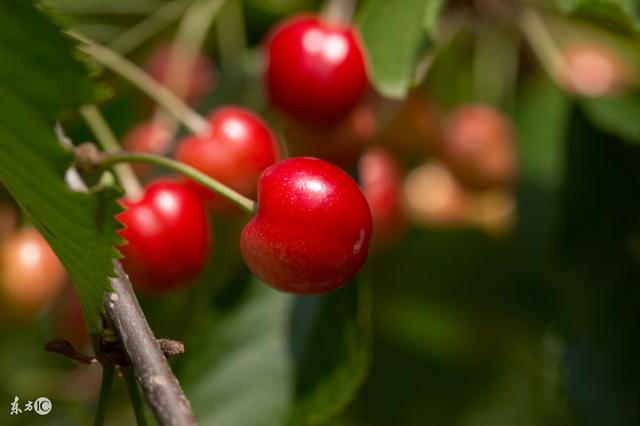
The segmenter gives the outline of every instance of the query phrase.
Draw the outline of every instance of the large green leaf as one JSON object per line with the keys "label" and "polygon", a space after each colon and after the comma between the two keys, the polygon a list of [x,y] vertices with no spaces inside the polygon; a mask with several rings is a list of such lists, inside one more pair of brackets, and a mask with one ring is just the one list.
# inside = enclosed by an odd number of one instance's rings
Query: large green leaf
{"label": "large green leaf", "polygon": [[594,124],[602,129],[629,141],[640,143],[640,122],[637,117],[640,117],[640,93],[633,92],[619,97],[605,98],[586,98],[581,101],[581,105],[587,115]]}
{"label": "large green leaf", "polygon": [[591,18],[629,30],[638,30],[639,17],[638,12],[638,6],[636,0],[550,0],[550,3],[565,13],[570,13]]}
{"label": "large green leaf", "polygon": [[65,186],[64,173],[73,161],[72,156],[61,147],[54,137],[53,124],[61,112],[94,100],[95,92],[86,79],[87,70],[72,58],[74,51],[72,43],[41,13],[35,10],[30,3],[19,0],[0,1],[0,118],[0,179],[51,246],[65,266],[75,284],[81,300],[89,328],[96,331],[99,327],[99,313],[102,309],[103,294],[110,289],[109,277],[113,275],[113,259],[119,255],[113,247],[120,242],[115,231],[118,226],[113,215],[121,209],[114,201],[118,195],[113,189],[88,194],[72,192]]}
{"label": "large green leaf", "polygon": [[400,98],[405,96],[410,86],[420,51],[426,40],[427,34],[435,24],[438,15],[444,0],[368,0],[356,21],[367,53],[370,77],[374,85],[383,95]]}
{"label": "large green leaf", "polygon": [[242,293],[222,314],[193,333],[186,341],[187,351],[181,364],[183,368],[179,376],[201,424],[260,426],[267,425],[322,423],[340,411],[353,397],[368,370],[370,349],[368,286],[366,282],[355,282],[336,292],[318,297],[296,297],[277,292],[255,279],[243,286]]}

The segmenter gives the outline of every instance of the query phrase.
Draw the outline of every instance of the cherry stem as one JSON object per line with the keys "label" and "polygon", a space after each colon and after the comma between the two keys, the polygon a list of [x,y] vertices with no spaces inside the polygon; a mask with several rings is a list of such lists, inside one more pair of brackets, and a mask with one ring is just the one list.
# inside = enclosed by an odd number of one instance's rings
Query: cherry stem
{"label": "cherry stem", "polygon": [[183,163],[173,160],[169,158],[154,154],[133,153],[127,152],[120,152],[116,153],[108,153],[101,159],[100,164],[105,167],[121,163],[145,163],[159,165],[184,175],[211,190],[235,204],[246,212],[252,214],[255,210],[255,202],[235,191],[227,186],[192,167]]}
{"label": "cherry stem", "polygon": [[[80,108],[80,114],[81,114],[96,137],[98,142],[106,152],[110,153],[120,151],[121,147],[111,129],[98,108],[94,105],[85,105]],[[142,195],[143,191],[142,187],[130,165],[126,164],[122,164],[114,167],[116,174],[128,197],[133,198],[137,198]]]}
{"label": "cherry stem", "polygon": [[84,36],[72,31],[66,32],[83,44],[78,48],[100,63],[128,80],[164,108],[173,116],[180,121],[192,132],[196,134],[202,134],[210,128],[206,119],[193,110],[169,90],[131,62],[114,51]]}
{"label": "cherry stem", "polygon": [[108,404],[115,375],[115,368],[113,365],[103,364],[103,372],[99,400],[94,422],[94,426],[102,426],[104,423],[106,411]]}
{"label": "cherry stem", "polygon": [[191,4],[193,0],[173,0],[163,4],[152,13],[112,41],[108,46],[113,50],[125,55],[137,48],[140,45],[165,28],[180,16]]}
{"label": "cherry stem", "polygon": [[122,368],[123,372],[132,405],[138,426],[146,426],[147,424],[144,411],[143,403],[139,391],[135,376],[131,368]]}
{"label": "cherry stem", "polygon": [[567,75],[568,66],[561,51],[543,19],[537,11],[528,8],[523,10],[520,21],[520,27],[524,36],[542,65],[550,76],[558,83],[562,83],[562,77]]}
{"label": "cherry stem", "polygon": [[351,22],[356,6],[357,0],[328,0],[325,6],[322,14],[327,22],[338,24],[347,24]]}
{"label": "cherry stem", "polygon": [[[164,85],[169,88],[180,100],[185,98],[198,55],[202,48],[206,35],[216,16],[224,4],[226,0],[199,0],[189,6],[181,20],[170,53]],[[157,108],[153,115],[153,121],[161,121],[168,127],[173,135],[177,131],[175,121],[166,116],[162,108]]]}

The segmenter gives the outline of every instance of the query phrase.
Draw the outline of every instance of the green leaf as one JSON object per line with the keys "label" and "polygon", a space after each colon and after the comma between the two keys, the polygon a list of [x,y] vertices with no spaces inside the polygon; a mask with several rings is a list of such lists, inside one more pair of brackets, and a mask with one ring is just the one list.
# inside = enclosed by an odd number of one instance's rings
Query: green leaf
{"label": "green leaf", "polygon": [[72,43],[44,15],[33,8],[30,3],[18,0],[6,0],[0,3],[0,81],[0,179],[59,257],[76,285],[89,329],[96,332],[100,325],[98,313],[102,311],[103,293],[110,290],[109,276],[113,276],[113,259],[119,256],[113,247],[121,241],[115,232],[118,227],[113,215],[121,210],[114,201],[120,195],[111,189],[87,194],[72,192],[65,185],[64,174],[74,158],[54,138],[53,124],[61,112],[95,100],[96,93],[86,79],[87,70],[73,59],[74,51]]}
{"label": "green leaf", "polygon": [[627,30],[638,31],[638,12],[635,0],[551,0],[551,3],[561,11],[591,18],[617,26]]}
{"label": "green leaf", "polygon": [[523,180],[532,183],[541,184],[549,188],[557,187],[561,183],[564,158],[565,140],[571,107],[571,102],[567,95],[545,76],[539,76],[525,83],[520,94],[520,101],[517,106],[515,121]]}
{"label": "green leaf", "polygon": [[324,296],[301,298],[279,293],[253,278],[245,287],[237,301],[219,317],[214,319],[193,333],[186,343],[188,349],[180,364],[182,368],[180,377],[200,423],[220,425],[270,425],[319,423],[327,420],[346,406],[363,380],[368,369],[370,348],[368,287],[365,282],[355,282],[338,291]]}
{"label": "green leaf", "polygon": [[427,33],[431,31],[444,0],[399,0],[395,1],[381,0],[369,0],[364,6],[362,12],[357,19],[357,23],[367,54],[370,77],[374,85],[380,93],[388,97],[401,98],[405,96],[412,82],[413,74],[421,48],[424,44]]}
{"label": "green leaf", "polygon": [[632,92],[619,97],[607,98],[584,98],[581,102],[581,106],[593,124],[602,129],[629,141],[640,143],[640,121],[637,120],[640,115],[640,93],[636,92]]}

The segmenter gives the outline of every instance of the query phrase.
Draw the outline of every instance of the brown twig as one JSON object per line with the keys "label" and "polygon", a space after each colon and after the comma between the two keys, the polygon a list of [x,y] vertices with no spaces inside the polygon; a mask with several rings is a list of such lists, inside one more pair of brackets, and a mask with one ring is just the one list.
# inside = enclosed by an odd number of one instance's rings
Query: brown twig
{"label": "brown twig", "polygon": [[119,262],[115,261],[115,268],[119,277],[111,279],[113,292],[107,294],[105,305],[107,315],[131,363],[137,380],[159,424],[163,425],[197,425],[189,403],[168,364],[158,342],[155,338],[144,316],[127,276]]}

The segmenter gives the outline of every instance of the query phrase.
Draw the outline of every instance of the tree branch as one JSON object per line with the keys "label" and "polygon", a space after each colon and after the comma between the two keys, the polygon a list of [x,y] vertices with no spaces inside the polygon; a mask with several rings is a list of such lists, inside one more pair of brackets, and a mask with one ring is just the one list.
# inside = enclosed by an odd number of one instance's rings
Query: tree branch
{"label": "tree branch", "polygon": [[131,362],[137,380],[141,387],[147,401],[161,426],[178,425],[182,426],[197,425],[189,403],[171,370],[158,343],[153,334],[140,307],[129,280],[120,263],[115,260],[115,269],[120,277],[111,279],[113,292],[107,294],[105,305],[107,315],[119,338]]}

